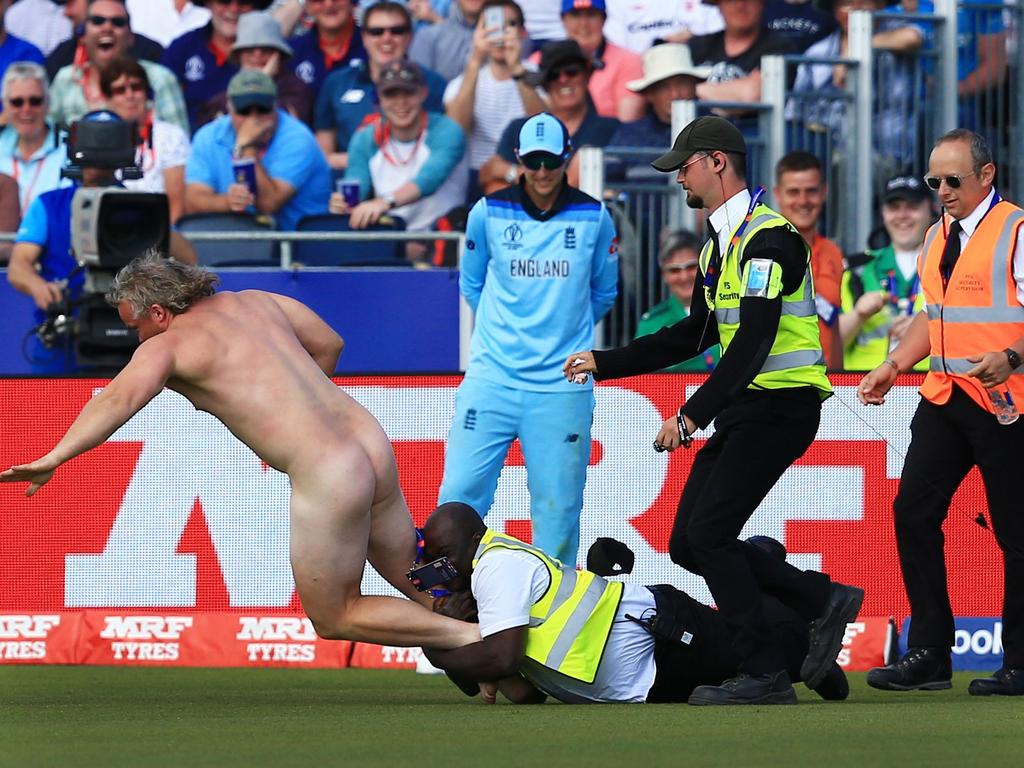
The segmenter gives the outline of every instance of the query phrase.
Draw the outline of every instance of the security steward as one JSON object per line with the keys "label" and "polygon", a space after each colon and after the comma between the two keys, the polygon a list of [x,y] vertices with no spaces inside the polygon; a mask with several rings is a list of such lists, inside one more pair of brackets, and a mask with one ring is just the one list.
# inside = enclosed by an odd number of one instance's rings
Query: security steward
{"label": "security steward", "polygon": [[716,431],[697,454],[681,497],[669,544],[672,561],[703,577],[730,629],[740,662],[738,675],[719,686],[699,687],[692,696],[709,704],[796,703],[796,699],[779,640],[763,613],[760,594],[774,595],[810,623],[809,650],[800,677],[812,689],[823,678],[839,650],[847,622],[854,619],[863,598],[863,590],[834,583],[824,574],[796,569],[737,539],[744,525],[786,469],[806,451],[818,430],[821,402],[831,394],[819,337],[809,252],[804,240],[786,219],[762,203],[763,188],[751,195],[745,181],[746,144],[738,129],[722,117],[707,116],[693,121],[679,134],[671,150],[651,163],[656,170],[676,173],[690,207],[708,209],[708,240],[701,252],[698,280],[703,293],[695,292],[687,319],[618,349],[570,354],[562,371],[570,378],[589,371],[598,379],[611,379],[654,371],[699,354],[713,345],[721,345],[721,361],[706,381],[662,426],[654,442],[656,451],[690,446],[695,432],[715,421]]}
{"label": "security steward", "polygon": [[1024,528],[1019,489],[1020,463],[1024,450],[1024,421],[1013,417],[1024,401],[1024,210],[1002,199],[994,187],[996,171],[986,140],[969,130],[957,129],[939,137],[932,151],[925,183],[937,192],[946,214],[928,230],[917,265],[927,310],[916,315],[902,341],[879,366],[865,376],[857,390],[864,404],[881,404],[899,375],[927,356],[930,367],[920,391],[922,398],[911,424],[912,435],[894,505],[895,531],[903,578],[912,613],[907,652],[893,664],[869,671],[868,685],[885,690],[935,690],[951,688],[951,646],[954,641],[954,620],[947,588],[942,529],[953,494],[973,465],[981,472],[996,540],[1004,554],[1003,666],[990,677],[972,680],[967,691],[972,695],[1024,695]]}
{"label": "security steward", "polygon": [[[647,586],[608,580],[591,571],[567,567],[537,547],[488,528],[470,506],[455,501],[439,506],[429,517],[423,532],[423,560],[429,562],[443,555],[458,574],[444,584],[457,592],[435,604],[435,610],[451,617],[478,621],[482,641],[451,651],[426,651],[428,658],[441,668],[470,696],[483,689],[485,700],[492,700],[495,686],[514,703],[539,703],[548,695],[567,703],[686,702],[696,686],[717,684],[734,673],[738,660],[730,646],[727,626],[720,613],[668,585]],[[782,639],[789,669],[797,676],[808,647],[808,625],[796,613],[770,598],[765,598],[765,612]],[[833,660],[827,675],[815,691],[829,701],[846,699],[849,688],[843,671]],[[785,550],[778,542],[768,539],[760,545],[775,549],[775,557],[785,559]]]}

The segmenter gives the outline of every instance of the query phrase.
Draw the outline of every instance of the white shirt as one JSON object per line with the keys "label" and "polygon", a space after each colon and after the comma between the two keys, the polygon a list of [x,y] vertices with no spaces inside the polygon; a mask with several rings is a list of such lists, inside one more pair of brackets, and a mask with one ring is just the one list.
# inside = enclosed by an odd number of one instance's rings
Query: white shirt
{"label": "white shirt", "polygon": [[190,152],[190,142],[184,131],[177,125],[156,119],[153,125],[153,137],[152,146],[147,146],[137,151],[136,162],[142,168],[144,176],[140,179],[122,181],[125,188],[140,192],[148,192],[161,193],[166,191],[164,173],[167,168],[184,167]]}
{"label": "white shirt", "polygon": [[[990,208],[996,191],[994,187],[983,201],[967,216],[960,220],[961,228],[960,236],[961,253],[983,218]],[[1018,229],[1017,240],[1013,260],[1013,271],[1017,288],[1016,294],[1019,303],[1024,306],[1024,225]]]}
{"label": "white shirt", "polygon": [[62,42],[72,36],[72,23],[63,13],[63,7],[50,0],[20,0],[8,9],[4,18],[4,27],[10,34],[27,41],[39,48],[46,57]]}
{"label": "white shirt", "polygon": [[720,254],[725,255],[734,230],[739,226],[746,216],[751,202],[751,196],[748,190],[745,188],[730,198],[710,215],[709,219],[711,226],[717,234]]}
{"label": "white shirt", "polygon": [[[515,79],[498,80],[494,77],[489,63],[479,69],[476,85],[473,108],[473,125],[468,134],[470,169],[477,170],[494,154],[499,140],[506,126],[514,119],[525,116],[525,109]],[[458,95],[464,78],[461,74],[447,84],[443,99],[446,106]],[[525,61],[523,66],[532,71],[537,67]]]}
{"label": "white shirt", "polygon": [[917,262],[919,250],[905,251],[898,250],[894,247],[894,254],[897,266],[905,280],[910,280],[916,276],[917,272]]}
{"label": "white shirt", "polygon": [[154,40],[166,48],[174,39],[194,29],[205,26],[211,18],[210,11],[187,1],[180,13],[176,10],[174,0],[126,0],[127,9],[131,20],[132,31]]}
{"label": "white shirt", "polygon": [[519,5],[523,13],[528,36],[533,40],[551,41],[565,39],[566,35],[561,18],[560,9],[560,3],[552,2],[552,0],[519,0]]}
{"label": "white shirt", "polygon": [[[432,193],[414,202],[394,208],[392,213],[405,221],[407,231],[430,230],[437,219],[455,207],[464,203],[469,171],[463,158],[448,175],[443,183]],[[390,161],[382,150],[377,152],[370,158],[369,167],[374,190],[377,195],[392,194],[406,183],[412,181],[430,157],[431,150],[425,141],[399,141],[391,137],[383,148],[393,157],[410,158],[406,164],[397,164]]]}
{"label": "white shirt", "polygon": [[717,7],[704,3],[700,0],[611,0],[606,0],[607,18],[604,27],[604,36],[616,45],[627,48],[641,55],[652,46],[655,39],[675,34],[685,29],[696,35],[710,34],[724,29],[724,23]]}
{"label": "white shirt", "polygon": [[[654,595],[644,587],[625,583],[622,597],[594,683],[587,684],[560,674],[526,658],[520,668],[526,678],[540,689],[560,700],[571,703],[615,702],[628,703],[643,703],[655,679],[654,641],[650,634],[634,622],[624,618],[627,613],[638,618],[655,609]],[[511,628],[528,625],[531,606],[545,594],[551,577],[540,559],[528,552],[498,548],[486,552],[475,568],[471,578],[471,590],[477,602],[480,633],[483,638]]]}

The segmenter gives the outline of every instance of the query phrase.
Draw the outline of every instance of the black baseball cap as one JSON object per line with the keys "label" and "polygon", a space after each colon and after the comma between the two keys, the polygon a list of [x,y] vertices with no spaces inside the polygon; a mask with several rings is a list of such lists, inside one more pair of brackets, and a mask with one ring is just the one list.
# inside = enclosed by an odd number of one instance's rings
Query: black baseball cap
{"label": "black baseball cap", "polygon": [[746,155],[747,149],[745,141],[739,130],[728,120],[715,116],[703,116],[689,123],[677,136],[671,150],[662,155],[650,164],[658,171],[667,172],[678,170],[693,153],[700,151],[719,151]]}
{"label": "black baseball cap", "polygon": [[886,183],[882,200],[883,204],[898,200],[907,200],[913,202],[918,202],[931,198],[930,194],[920,178],[910,175],[898,175],[889,179]]}
{"label": "black baseball cap", "polygon": [[590,67],[590,60],[575,40],[564,40],[545,43],[541,50],[541,55],[538,72],[527,74],[526,79],[529,84],[536,86],[543,86],[547,81],[549,74],[554,70],[569,63],[577,63],[584,67]]}

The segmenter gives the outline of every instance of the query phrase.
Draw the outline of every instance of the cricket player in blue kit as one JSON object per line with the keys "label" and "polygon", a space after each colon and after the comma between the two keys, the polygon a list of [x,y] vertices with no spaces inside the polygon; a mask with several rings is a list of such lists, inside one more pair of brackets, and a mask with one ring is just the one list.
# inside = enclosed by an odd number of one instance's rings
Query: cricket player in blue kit
{"label": "cricket player in blue kit", "polygon": [[478,200],[469,215],[459,288],[476,314],[468,370],[456,396],[456,408],[449,434],[439,502],[463,501],[484,516],[492,505],[498,479],[512,440],[519,437],[527,470],[534,544],[567,564],[575,565],[579,540],[579,522],[590,452],[594,399],[592,382],[580,388],[559,375],[561,363],[571,351],[590,348],[595,323],[610,309],[617,293],[618,259],[614,226],[605,205],[569,185],[564,172],[572,150],[567,129],[556,117],[544,112],[525,121],[519,135],[517,155],[525,171],[518,184]]}

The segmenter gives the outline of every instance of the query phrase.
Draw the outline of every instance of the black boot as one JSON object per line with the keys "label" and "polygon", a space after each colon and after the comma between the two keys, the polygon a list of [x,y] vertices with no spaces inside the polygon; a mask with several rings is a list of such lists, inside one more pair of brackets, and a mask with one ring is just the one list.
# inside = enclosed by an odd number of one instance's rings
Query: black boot
{"label": "black boot", "polygon": [[973,696],[985,696],[996,695],[1013,696],[1024,695],[1024,668],[1009,668],[1003,667],[996,671],[991,677],[972,680],[968,688],[968,693]]}
{"label": "black boot", "polygon": [[801,678],[808,687],[814,689],[828,674],[841,648],[847,624],[855,620],[865,595],[862,589],[833,582],[830,588],[829,598],[824,611],[818,618],[811,622],[809,636],[809,649],[800,671]]}
{"label": "black boot", "polygon": [[833,662],[832,666],[820,683],[812,689],[816,693],[823,699],[831,701],[838,701],[845,700],[849,694],[849,684],[844,671],[837,663]]}
{"label": "black boot", "polygon": [[912,690],[942,690],[951,688],[951,665],[949,649],[921,648],[911,648],[898,660],[892,664],[870,670],[867,677],[868,686],[883,690],[907,691]]}
{"label": "black boot", "polygon": [[759,704],[796,704],[798,700],[788,675],[785,670],[774,673],[754,676],[742,673],[736,677],[725,681],[719,686],[706,685],[695,688],[687,703],[693,705],[736,705]]}

